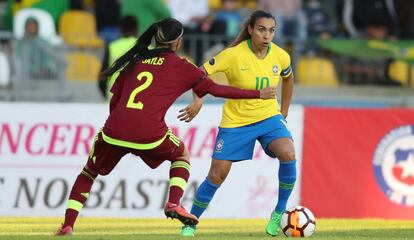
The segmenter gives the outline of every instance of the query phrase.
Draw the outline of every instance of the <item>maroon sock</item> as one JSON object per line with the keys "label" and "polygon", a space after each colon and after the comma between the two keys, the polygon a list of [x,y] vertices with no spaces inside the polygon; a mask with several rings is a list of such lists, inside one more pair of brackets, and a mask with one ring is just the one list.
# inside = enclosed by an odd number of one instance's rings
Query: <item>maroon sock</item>
{"label": "maroon sock", "polygon": [[[184,192],[186,186],[181,183],[187,183],[188,179],[190,175],[189,171],[190,165],[188,162],[184,161],[174,161],[176,162],[172,162],[170,169],[170,180],[169,197],[168,202],[170,202],[176,204],[180,204],[180,200]],[[178,179],[180,181],[175,181]]]}
{"label": "maroon sock", "polygon": [[[73,200],[79,203],[83,206],[83,205],[86,201],[93,184],[94,180],[96,177],[96,175],[94,175],[85,169],[83,169],[83,171],[78,176],[73,186],[69,197],[69,201]],[[73,228],[75,222],[79,213],[79,211],[75,209],[67,207],[65,214],[65,220],[63,226],[63,227],[70,226]]]}

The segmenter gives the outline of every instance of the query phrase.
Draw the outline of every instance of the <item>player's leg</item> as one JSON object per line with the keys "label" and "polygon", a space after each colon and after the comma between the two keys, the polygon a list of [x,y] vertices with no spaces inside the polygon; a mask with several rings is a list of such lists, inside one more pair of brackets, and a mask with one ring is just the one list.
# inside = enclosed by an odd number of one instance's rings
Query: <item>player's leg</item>
{"label": "player's leg", "polygon": [[168,202],[175,204],[180,204],[180,200],[182,197],[188,181],[190,174],[190,164],[189,159],[190,155],[188,149],[184,147],[183,155],[171,161],[170,169],[169,174],[170,181],[169,186],[169,193]]}
{"label": "player's leg", "polygon": [[171,163],[169,175],[170,178],[169,195],[168,201],[164,209],[165,214],[167,217],[179,219],[183,224],[192,224],[194,225],[198,223],[198,219],[193,215],[189,213],[181,206],[180,202],[187,184],[190,174],[189,169],[190,171],[189,153],[184,144],[169,130],[167,133],[168,136],[160,145],[153,149],[149,150],[133,152],[135,154],[140,156],[147,165],[153,169],[157,168],[159,165],[167,159],[170,159]]}
{"label": "player's leg", "polygon": [[258,138],[259,141],[265,150],[266,154],[273,158],[277,157],[280,162],[278,173],[279,181],[278,201],[276,207],[272,212],[271,217],[265,231],[270,235],[275,236],[280,232],[280,220],[281,214],[285,211],[287,202],[292,191],[296,178],[296,168],[295,151],[291,134],[282,115],[277,115],[264,121],[260,126],[265,132],[263,135]]}
{"label": "player's leg", "polygon": [[168,202],[166,204],[164,211],[167,217],[176,218],[180,220],[183,224],[190,225],[196,225],[198,222],[198,218],[193,215],[189,213],[181,206],[180,201],[182,197],[188,181],[190,174],[189,151],[185,147],[182,156],[178,157],[171,161],[169,176],[170,177],[169,194]]}
{"label": "player's leg", "polygon": [[277,157],[280,163],[278,173],[279,182],[278,201],[276,206],[274,210],[271,215],[271,218],[266,228],[266,232],[270,235],[274,236],[278,234],[280,230],[280,220],[282,213],[286,210],[286,206],[289,198],[292,192],[296,179],[296,164],[294,146],[292,140],[288,138],[282,138],[273,141],[269,146],[269,150],[273,152]]}
{"label": "player's leg", "polygon": [[296,179],[296,166],[295,151],[293,143],[291,139],[287,138],[282,138],[273,141],[269,146],[269,149],[276,155],[280,162],[278,174],[279,182],[279,193],[278,202],[275,208],[276,211],[283,212],[286,210],[286,205],[294,186]]}
{"label": "player's leg", "polygon": [[65,212],[65,219],[60,229],[58,229],[55,235],[61,236],[66,235],[71,235],[73,230],[74,225],[80,211],[86,201],[88,197],[94,181],[98,174],[88,169],[86,165],[76,179],[71,191],[67,204],[67,208]]}
{"label": "player's leg", "polygon": [[[215,152],[214,150],[211,166],[207,177],[198,188],[192,206],[191,213],[199,218],[204,212],[220,186],[225,180],[232,166],[232,161],[238,161],[250,159],[252,158],[256,137],[254,130],[253,126],[247,126],[236,128],[219,128],[219,132],[216,139]],[[195,226],[183,226],[181,233],[182,236],[194,236],[195,232]]]}
{"label": "player's leg", "polygon": [[70,235],[72,234],[73,228],[79,213],[89,196],[89,194],[95,179],[99,175],[105,175],[109,174],[119,161],[127,152],[124,148],[111,145],[103,141],[100,132],[96,138],[93,146],[90,152],[87,163],[77,178],[71,190],[67,204],[67,208],[65,212],[65,221],[55,234],[59,236]]}
{"label": "player's leg", "polygon": [[213,198],[215,193],[220,186],[225,180],[230,170],[232,165],[232,161],[222,160],[218,160],[213,158],[212,160],[210,169],[207,177],[201,184],[198,188],[193,203],[192,208],[190,212],[199,218],[203,214],[210,202]]}
{"label": "player's leg", "polygon": [[[232,161],[222,160],[218,160],[213,158],[209,172],[207,177],[201,184],[198,188],[195,196],[191,210],[191,214],[195,215],[198,219],[201,216],[208,206],[210,202],[213,198],[215,193],[220,186],[225,180],[230,170],[232,165]],[[195,225],[187,224],[182,227],[181,232],[181,236],[187,236],[191,237],[195,235],[196,228]]]}

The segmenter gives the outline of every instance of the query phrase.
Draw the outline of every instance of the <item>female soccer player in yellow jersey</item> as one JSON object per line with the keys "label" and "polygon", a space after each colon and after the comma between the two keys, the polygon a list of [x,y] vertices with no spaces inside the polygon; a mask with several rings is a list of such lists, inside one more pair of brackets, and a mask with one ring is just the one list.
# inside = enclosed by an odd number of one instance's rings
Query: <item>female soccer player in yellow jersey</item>
{"label": "female soccer player in yellow jersey", "polygon": [[[288,53],[272,42],[275,33],[276,23],[275,18],[270,14],[264,11],[254,11],[245,23],[234,43],[203,65],[207,75],[222,71],[226,76],[230,85],[245,89],[260,89],[270,86],[277,86],[281,76],[282,82],[282,92],[280,106],[276,99],[265,100],[255,99],[227,99],[224,105],[222,118],[209,172],[207,177],[199,187],[196,194],[191,211],[193,215],[200,217],[212,199],[216,191],[225,180],[231,168],[233,162],[247,160],[252,158],[255,142],[259,141],[266,153],[270,157],[279,159],[280,165],[278,173],[279,181],[279,192],[277,204],[266,227],[266,233],[273,236],[279,235],[280,227],[280,217],[285,210],[288,199],[292,191],[296,178],[296,168],[295,151],[291,134],[287,127],[285,118],[287,117],[292,95],[294,81]],[[181,119],[187,121],[192,119],[199,109],[194,104],[185,109]],[[184,225],[181,230],[181,236],[195,236],[195,226],[189,225]]]}

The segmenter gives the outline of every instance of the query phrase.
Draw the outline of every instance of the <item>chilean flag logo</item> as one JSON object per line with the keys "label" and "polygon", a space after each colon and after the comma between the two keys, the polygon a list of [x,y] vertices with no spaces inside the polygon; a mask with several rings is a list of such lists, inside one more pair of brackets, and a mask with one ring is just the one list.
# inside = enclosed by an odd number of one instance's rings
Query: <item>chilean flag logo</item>
{"label": "chilean flag logo", "polygon": [[404,184],[408,185],[409,186],[413,186],[414,184],[414,148],[406,150],[398,149],[395,152],[395,160],[396,158],[395,164],[392,169],[393,174],[396,179]]}
{"label": "chilean flag logo", "polygon": [[378,184],[381,189],[392,202],[403,205],[412,206],[414,205],[414,126],[409,125],[405,125],[392,130],[381,139],[375,151],[373,161],[374,173]]}

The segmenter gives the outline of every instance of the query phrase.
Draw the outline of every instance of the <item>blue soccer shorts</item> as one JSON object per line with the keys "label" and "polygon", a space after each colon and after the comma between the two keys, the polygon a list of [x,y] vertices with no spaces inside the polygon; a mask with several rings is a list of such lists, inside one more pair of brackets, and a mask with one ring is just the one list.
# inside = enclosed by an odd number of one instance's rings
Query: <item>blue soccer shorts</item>
{"label": "blue soccer shorts", "polygon": [[258,140],[267,155],[273,158],[277,157],[272,152],[267,149],[267,146],[274,140],[282,138],[288,138],[292,139],[291,133],[287,127],[286,121],[282,115],[279,114],[258,122],[241,127],[231,128],[223,128],[219,127],[219,131],[216,140],[214,151],[212,158],[220,160],[225,160],[238,161],[252,159],[256,140]]}

